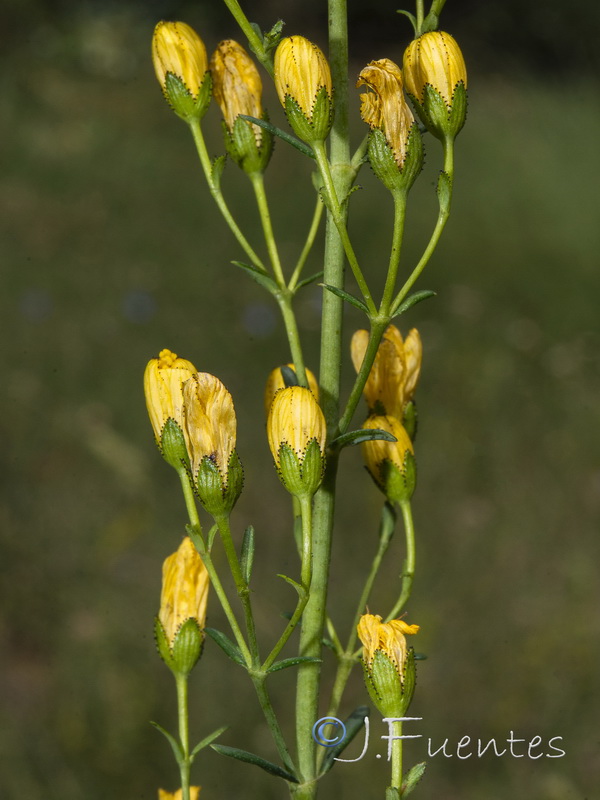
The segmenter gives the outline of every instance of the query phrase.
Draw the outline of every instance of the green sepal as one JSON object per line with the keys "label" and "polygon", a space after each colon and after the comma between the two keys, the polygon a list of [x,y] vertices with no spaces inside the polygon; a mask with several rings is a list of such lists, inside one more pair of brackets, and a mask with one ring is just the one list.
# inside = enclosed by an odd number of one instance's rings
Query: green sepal
{"label": "green sepal", "polygon": [[403,777],[402,788],[402,798],[408,796],[416,786],[424,774],[426,767],[426,762],[420,762],[412,767]]}
{"label": "green sepal", "polygon": [[270,131],[264,130],[261,136],[261,145],[258,145],[251,123],[239,115],[235,120],[231,132],[224,121],[223,125],[225,146],[230,156],[247,174],[262,173],[267,167],[273,151],[273,136]]}
{"label": "green sepal", "polygon": [[359,430],[351,431],[341,435],[331,442],[331,447],[340,449],[346,446],[352,446],[360,444],[366,441],[375,440],[397,441],[395,437],[389,432],[382,429],[361,429]]}
{"label": "green sepal", "polygon": [[193,96],[182,80],[172,72],[167,72],[163,89],[166,99],[175,113],[186,122],[202,119],[208,109],[212,95],[212,82],[211,75],[208,70],[203,77],[197,99]]}
{"label": "green sepal", "polygon": [[322,663],[322,659],[316,657],[302,656],[297,656],[281,660],[274,663],[272,665],[267,671],[269,673],[279,671],[290,667],[308,663]]}
{"label": "green sepal", "polygon": [[172,749],[178,764],[184,763],[184,755],[179,742],[175,738],[175,737],[159,724],[154,721],[150,721],[150,724],[163,734],[169,743]]}
{"label": "green sepal", "polygon": [[324,271],[320,271],[307,278],[304,279],[297,284],[293,292],[296,293],[299,289],[309,285],[315,282],[324,276]]}
{"label": "green sepal", "polygon": [[200,628],[197,620],[193,618],[188,618],[180,627],[177,632],[171,649],[174,666],[174,672],[188,676],[201,656],[204,640],[204,636]]}
{"label": "green sepal", "polygon": [[364,302],[340,288],[327,284],[320,284],[323,288],[344,300],[368,315],[368,308]]}
{"label": "green sepal", "polygon": [[190,754],[190,761],[203,749],[210,745],[217,738],[224,732],[228,729],[229,726],[223,726],[201,740],[193,749]]}
{"label": "green sepal", "polygon": [[332,747],[328,748],[321,768],[320,775],[323,775],[330,770],[335,763],[335,759],[340,755],[353,740],[365,724],[365,718],[369,716],[369,706],[360,706],[353,711],[344,722],[346,734],[343,740],[338,744]]}
{"label": "green sepal", "polygon": [[452,99],[450,117],[450,137],[455,138],[464,125],[466,120],[468,100],[466,87],[462,81],[455,87]]}
{"label": "green sepal", "polygon": [[246,668],[246,665],[243,656],[238,646],[229,639],[225,634],[218,630],[213,628],[205,628],[204,631],[223,651],[232,661]]}
{"label": "green sepal", "polygon": [[411,702],[415,685],[415,671],[413,649],[409,648],[403,667],[403,679],[401,680],[398,667],[387,654],[380,650],[376,650],[370,666],[363,661],[363,669],[366,686],[372,701],[383,716],[399,718],[404,716]]}
{"label": "green sepal", "polygon": [[247,586],[249,585],[251,577],[254,558],[255,546],[254,527],[251,525],[245,529],[242,542],[240,565],[242,575]]}
{"label": "green sepal", "polygon": [[306,144],[295,137],[270,123],[267,119],[260,119],[252,116],[240,114],[239,118],[257,125],[291,145],[304,154],[314,159],[315,155],[311,147]]}
{"label": "green sepal", "polygon": [[173,418],[168,418],[162,429],[159,446],[162,456],[168,464],[178,470],[181,470],[182,466],[189,467],[189,458],[184,435],[182,429]]}
{"label": "green sepal", "polygon": [[317,93],[312,108],[311,119],[307,118],[297,102],[290,94],[286,95],[284,105],[286,114],[291,127],[299,138],[308,143],[325,140],[331,127],[332,121],[332,102],[326,88],[322,86]]}
{"label": "green sepal", "polygon": [[369,133],[368,150],[368,156],[370,164],[375,174],[392,193],[405,193],[409,191],[421,171],[423,164],[423,147],[421,135],[417,124],[413,122],[409,131],[404,162],[401,169],[396,161],[393,150],[382,130],[375,128]]}
{"label": "green sepal", "polygon": [[439,26],[439,15],[430,10],[428,15],[424,19],[420,33],[421,35],[425,33],[437,30]]}
{"label": "green sepal", "polygon": [[379,469],[379,480],[376,481],[388,499],[392,502],[401,503],[410,500],[414,492],[416,484],[416,461],[413,454],[406,450],[404,458],[403,467],[402,471],[394,462],[388,459],[384,459],[381,463]]}
{"label": "green sepal", "polygon": [[424,86],[422,101],[409,94],[419,117],[428,130],[437,138],[442,140],[455,138],[462,128],[466,120],[467,104],[467,92],[462,80],[455,87],[449,107],[440,93],[428,83]]}
{"label": "green sepal", "polygon": [[244,762],[256,765],[270,774],[280,777],[289,782],[294,783],[299,783],[298,779],[294,775],[275,764],[247,751],[232,747],[216,744],[211,744],[212,749],[219,753],[236,759]]}
{"label": "green sepal", "polygon": [[393,312],[391,318],[399,316],[409,310],[413,306],[431,297],[436,296],[437,293],[431,290],[420,290],[408,296],[404,300]]}
{"label": "green sepal", "polygon": [[222,155],[215,158],[211,165],[211,178],[216,188],[219,189],[223,172],[226,164],[227,159],[226,155]]}
{"label": "green sepal", "polygon": [[400,791],[395,787],[390,786],[386,788],[385,796],[385,800],[401,800]]}
{"label": "green sepal", "polygon": [[301,460],[297,455],[285,442],[281,444],[278,453],[279,459],[278,474],[286,489],[292,494],[298,497],[314,495],[322,480],[324,468],[324,459],[321,453],[319,445],[315,438],[309,442]]}
{"label": "green sepal", "polygon": [[267,54],[277,47],[281,39],[282,32],[285,22],[280,19],[272,26],[271,30],[265,33],[263,37],[263,45],[266,54]]}
{"label": "green sepal", "polygon": [[174,671],[174,661],[169,642],[160,619],[156,616],[154,628],[155,638],[158,651],[160,656],[164,662],[171,671]]}
{"label": "green sepal", "polygon": [[223,482],[221,471],[215,463],[209,456],[205,456],[201,462],[195,477],[195,487],[201,503],[207,512],[214,517],[218,517],[230,514],[243,488],[243,470],[235,449],[230,456],[227,471],[227,482]]}
{"label": "green sepal", "polygon": [[265,272],[251,265],[249,265],[239,261],[232,261],[231,263],[245,271],[254,281],[269,291],[272,295],[276,296],[280,291],[275,281]]}
{"label": "green sepal", "polygon": [[405,406],[403,410],[402,424],[411,440],[414,441],[416,436],[418,425],[418,418],[417,407],[414,401],[410,400]]}
{"label": "green sepal", "polygon": [[438,178],[437,188],[436,190],[441,213],[442,212],[448,214],[450,209],[450,205],[452,193],[452,179],[445,171],[441,171]]}

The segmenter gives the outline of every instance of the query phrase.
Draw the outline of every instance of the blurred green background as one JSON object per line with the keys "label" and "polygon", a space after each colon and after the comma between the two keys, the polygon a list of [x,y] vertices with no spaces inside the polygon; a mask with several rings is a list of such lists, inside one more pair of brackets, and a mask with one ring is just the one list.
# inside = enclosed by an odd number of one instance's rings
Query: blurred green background
{"label": "blurred green background", "polygon": [[[155,451],[140,382],[146,361],[167,346],[223,379],[235,398],[246,487],[234,516],[236,537],[252,521],[258,536],[255,603],[263,648],[275,638],[294,599],[275,573],[297,574],[287,499],[274,474],[264,435],[262,392],[267,372],[288,358],[282,326],[270,298],[229,263],[241,254],[209,200],[186,127],[167,109],[152,71],[148,47],[158,18],[183,18],[200,30],[209,50],[222,38],[239,35],[220,3],[83,3],[4,0],[0,12],[0,106],[3,359],[0,425],[2,440],[0,671],[0,797],[7,800],[89,800],[156,797],[156,788],[178,785],[171,751],[148,720],[176,728],[173,679],[155,653],[151,621],[158,608],[162,560],[177,547],[186,519],[176,479]],[[600,123],[597,37],[600,15],[596,3],[461,2],[450,0],[442,20],[463,46],[470,73],[470,118],[458,141],[455,206],[443,241],[420,285],[439,295],[409,312],[401,325],[419,327],[426,347],[419,401],[418,573],[408,619],[422,625],[417,648],[427,653],[411,713],[424,718],[412,731],[455,749],[460,737],[544,739],[561,735],[565,758],[432,758],[418,796],[451,800],[593,800],[600,784],[600,737],[598,733],[600,445],[598,150]],[[344,453],[331,587],[331,615],[345,637],[367,562],[375,551],[379,497],[354,450]],[[192,728],[195,741],[225,722],[231,727],[220,741],[276,758],[252,690],[239,670],[209,641],[192,681]],[[298,254],[312,211],[310,165],[279,143],[267,176],[282,253],[289,264]],[[351,233],[370,281],[381,288],[390,234],[390,200],[365,168],[351,210]],[[353,75],[372,57],[400,59],[410,28],[391,3],[351,5]],[[277,779],[207,751],[194,767],[203,798],[283,798],[286,788]],[[380,798],[388,779],[381,721],[373,717],[370,752],[360,764],[339,764],[323,782],[323,797]],[[404,269],[417,259],[433,225],[439,150],[429,136],[426,169],[411,196]],[[321,3],[264,0],[248,10],[264,29],[283,16],[287,33],[303,32],[325,46],[325,14]],[[309,365],[317,365],[320,290],[311,287],[297,298]],[[397,594],[403,539],[398,534],[370,607],[383,614]],[[228,199],[252,238],[256,217],[246,182],[229,163],[224,180]],[[293,725],[293,675],[274,675],[271,686],[286,731]],[[367,699],[358,670],[343,702],[345,714]],[[212,154],[222,153],[218,112],[213,108],[205,121]],[[407,745],[407,764],[426,758],[426,742]],[[357,311],[347,309],[346,340],[363,323]],[[277,124],[284,124],[271,88],[266,101]],[[363,135],[353,89],[354,142]],[[227,628],[213,599],[208,623]],[[347,357],[343,384],[347,392],[353,373]],[[319,270],[318,247],[305,274]]]}

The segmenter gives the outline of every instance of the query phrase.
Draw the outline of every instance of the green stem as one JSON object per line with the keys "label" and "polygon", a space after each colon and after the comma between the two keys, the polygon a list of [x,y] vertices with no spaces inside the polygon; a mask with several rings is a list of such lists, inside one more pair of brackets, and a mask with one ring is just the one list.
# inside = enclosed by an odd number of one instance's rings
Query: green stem
{"label": "green stem", "polygon": [[410,598],[413,583],[416,564],[415,531],[410,501],[405,501],[400,504],[405,529],[406,551],[406,555],[403,566],[401,593],[397,601],[392,610],[387,617],[387,621],[397,618]]}
{"label": "green stem", "polygon": [[252,657],[223,586],[219,578],[210,554],[204,541],[199,516],[189,478],[184,468],[178,472],[180,479],[191,528],[193,541],[207,569],[213,587],[227,618],[237,644],[241,651],[248,669],[252,664]]}
{"label": "green stem", "polygon": [[[402,770],[403,740],[399,738],[393,738],[391,745],[392,764],[391,767],[391,787],[396,788],[401,796],[402,792]],[[402,722],[398,721],[392,723],[390,734],[398,737],[402,736]]]}
{"label": "green stem", "polygon": [[301,512],[302,533],[301,550],[301,583],[305,593],[298,601],[296,608],[285,630],[262,666],[262,670],[266,672],[274,662],[296,627],[301,618],[309,598],[312,575],[312,496],[297,497]]}
{"label": "green stem", "polygon": [[372,322],[367,346],[364,357],[338,426],[338,435],[346,432],[352,420],[353,415],[360,400],[365,385],[374,362],[380,342],[390,320],[386,318],[383,322]]}
{"label": "green stem", "polygon": [[189,736],[188,711],[188,679],[187,675],[179,673],[175,676],[177,695],[179,733],[180,743],[183,754],[183,758],[179,763],[182,794],[182,800],[190,800],[190,775]]}
{"label": "green stem", "polygon": [[444,171],[450,179],[450,196],[445,206],[441,203],[435,228],[426,248],[420,260],[407,280],[396,296],[392,305],[392,313],[393,315],[401,304],[429,261],[436,248],[450,214],[451,199],[453,184],[454,160],[453,156],[454,152],[454,139],[444,141]]}
{"label": "green stem", "polygon": [[421,35],[423,25],[424,17],[424,0],[416,0],[416,10],[417,32],[417,36]]}
{"label": "green stem", "polygon": [[298,283],[300,275],[313,246],[320,223],[323,211],[324,205],[320,197],[318,195],[316,202],[315,208],[310,228],[302,251],[296,265],[288,286],[290,292],[294,292]]}
{"label": "green stem", "polygon": [[200,121],[196,119],[189,123],[201,164],[210,192],[229,227],[239,243],[252,262],[254,266],[261,270],[266,271],[263,263],[243,234],[234,219],[224,199],[222,192],[213,178],[211,161],[202,132]]}
{"label": "green stem", "polygon": [[272,77],[273,74],[273,66],[271,58],[264,48],[262,39],[252,26],[236,0],[224,0],[225,4],[232,14],[241,29],[246,36],[250,47],[260,61]]}
{"label": "green stem", "polygon": [[347,258],[370,314],[376,314],[377,310],[353,248],[348,235],[345,216],[338,198],[338,192],[332,176],[331,167],[326,153],[324,141],[317,141],[312,143],[316,161],[324,184],[329,206],[329,210],[342,242]]}
{"label": "green stem", "polygon": [[389,315],[393,293],[395,288],[402,247],[406,209],[406,203],[407,197],[406,192],[393,192],[394,208],[394,223],[392,243],[390,258],[384,291],[380,308],[380,314]]}
{"label": "green stem", "polygon": [[258,207],[265,240],[270,260],[278,285],[282,288],[286,286],[276,242],[273,231],[269,208],[265,190],[263,172],[252,172],[249,177],[253,187]]}
{"label": "green stem", "polygon": [[308,383],[306,375],[306,371],[301,342],[296,319],[293,309],[291,296],[287,289],[282,289],[275,297],[281,312],[285,327],[291,354],[299,384],[304,387],[308,387]]}

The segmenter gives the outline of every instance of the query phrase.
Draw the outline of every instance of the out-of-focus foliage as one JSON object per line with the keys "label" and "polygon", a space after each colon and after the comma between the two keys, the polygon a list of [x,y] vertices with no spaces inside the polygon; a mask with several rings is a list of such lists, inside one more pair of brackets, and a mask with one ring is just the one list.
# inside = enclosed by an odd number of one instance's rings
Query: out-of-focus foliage
{"label": "out-of-focus foliage", "polygon": [[[234,396],[246,485],[233,519],[236,541],[250,522],[256,525],[257,550],[254,581],[261,639],[265,649],[296,599],[274,574],[298,570],[290,530],[289,501],[272,467],[264,430],[263,387],[270,369],[289,360],[277,312],[256,284],[242,279],[229,262],[240,254],[208,198],[186,128],[167,108],[151,70],[149,46],[154,19],[122,6],[113,13],[69,12],[70,5],[3,4],[19,25],[5,52],[0,89],[2,290],[1,493],[0,795],[8,800],[103,800],[108,796],[155,799],[157,786],[176,787],[172,756],[148,720],[175,727],[172,679],[155,652],[151,619],[159,608],[161,561],[178,546],[186,519],[175,475],[157,454],[141,391],[144,365],[165,346],[220,377]],[[433,758],[419,792],[446,800],[579,800],[593,797],[600,780],[597,744],[599,636],[600,363],[597,181],[600,120],[597,85],[580,69],[577,79],[547,81],[542,65],[561,62],[568,43],[546,34],[548,52],[533,76],[497,67],[511,57],[520,31],[491,25],[517,3],[450,3],[448,28],[483,58],[485,37],[475,42],[472,25],[485,17],[495,68],[474,79],[467,125],[457,141],[456,203],[447,233],[420,286],[438,290],[438,297],[413,308],[399,325],[419,328],[425,345],[419,402],[417,519],[419,572],[409,610],[428,660],[420,663],[412,713],[425,717],[417,731],[433,738],[433,747],[463,737],[564,736],[565,759]],[[374,551],[380,495],[365,474],[358,449],[346,450],[330,593],[333,619],[344,631],[351,619],[365,563]],[[209,642],[193,677],[192,713],[195,739],[228,722],[223,742],[274,758],[272,745],[246,678]],[[374,283],[381,285],[391,217],[387,195],[365,169],[350,217],[358,251]],[[279,799],[284,787],[263,773],[206,752],[193,779],[204,787],[202,797]],[[382,796],[387,774],[381,721],[374,719],[372,745],[362,764],[337,764],[323,783],[323,797]],[[437,144],[427,137],[427,169],[415,188],[409,216],[405,268],[418,255],[432,228]],[[308,167],[301,155],[279,143],[266,176],[270,195],[313,197]],[[182,16],[199,27],[208,13],[207,45],[238,32],[215,4],[150,6],[157,16]],[[297,255],[310,214],[291,201],[273,205],[286,263]],[[408,31],[392,5],[380,28],[367,34],[375,55],[400,58]],[[307,364],[316,369],[319,289],[312,287],[298,298],[299,321],[307,333]],[[222,180],[236,213],[245,225],[255,220],[243,174],[229,165]],[[394,597],[402,550],[398,536],[370,609],[381,614]],[[276,704],[289,731],[293,712],[291,677],[281,672],[271,679]],[[345,713],[367,700],[359,669],[344,701]],[[223,151],[217,108],[207,114],[211,154]],[[227,629],[213,596],[209,598],[209,625]],[[297,31],[312,5],[289,3]],[[407,763],[426,758],[426,743],[408,744]],[[571,36],[573,7],[551,29]],[[273,90],[265,101],[276,124],[284,125]],[[350,308],[345,338],[365,321]],[[347,392],[353,373],[349,351],[343,374]],[[261,10],[267,25],[278,13],[273,3]],[[351,97],[359,142],[358,91]],[[306,274],[320,269],[315,256]]]}

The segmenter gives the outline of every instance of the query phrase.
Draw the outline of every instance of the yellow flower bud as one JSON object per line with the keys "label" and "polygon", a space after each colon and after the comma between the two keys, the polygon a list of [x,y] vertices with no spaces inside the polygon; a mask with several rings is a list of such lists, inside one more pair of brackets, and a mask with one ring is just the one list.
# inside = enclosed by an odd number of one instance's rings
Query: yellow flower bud
{"label": "yellow flower bud", "polygon": [[290,123],[299,137],[307,141],[322,140],[327,136],[331,123],[332,82],[329,65],[323,53],[318,46],[301,36],[293,36],[282,39],[276,51],[274,61],[274,77],[276,89],[280,100],[286,111]]}
{"label": "yellow flower bud", "polygon": [[267,423],[267,430],[269,445],[282,482],[291,493],[297,495],[313,495],[321,482],[324,465],[324,453],[326,437],[326,423],[322,412],[312,392],[304,387],[295,386],[282,389],[276,394],[270,407]]}
{"label": "yellow flower bud", "polygon": [[391,441],[380,439],[373,439],[365,441],[361,445],[364,460],[368,470],[376,483],[390,501],[400,503],[410,499],[414,491],[416,479],[416,471],[413,445],[403,425],[394,416],[381,416],[375,415],[368,418],[363,425],[363,429],[368,430],[380,429],[390,433],[397,441]]}
{"label": "yellow flower bud", "polygon": [[361,617],[357,627],[358,635],[363,647],[362,657],[367,668],[372,668],[376,651],[382,651],[394,664],[402,682],[403,679],[403,670],[407,655],[407,646],[405,635],[413,635],[419,631],[420,626],[415,624],[409,625],[401,619],[392,620],[388,623],[382,623],[382,618],[378,615],[366,614]]}
{"label": "yellow flower bud", "polygon": [[[420,374],[422,355],[422,345],[418,331],[413,328],[404,341],[400,332],[396,326],[389,325],[380,344],[370,373],[363,391],[370,413],[385,414],[401,420],[407,403],[412,399]],[[367,347],[369,336],[367,330],[357,330],[353,336],[351,343],[351,355],[357,373],[362,364]]]}
{"label": "yellow flower bud", "polygon": [[450,34],[440,31],[432,31],[424,34],[411,42],[404,53],[403,66],[406,89],[413,100],[416,109],[425,125],[439,138],[447,136],[454,137],[463,126],[466,116],[466,99],[467,77],[465,62],[459,46]]}
{"label": "yellow flower bud", "polygon": [[369,63],[360,73],[356,86],[366,86],[372,91],[361,94],[361,118],[372,128],[380,128],[393,151],[398,168],[403,168],[406,157],[409,135],[414,122],[414,117],[404,97],[401,69],[391,59],[381,59]]}
{"label": "yellow flower bud", "polygon": [[164,560],[161,600],[159,618],[171,648],[181,625],[189,619],[195,620],[199,629],[203,629],[205,624],[209,582],[208,572],[190,537],[186,535],[177,551]]}
{"label": "yellow flower bud", "polygon": [[239,496],[243,479],[242,469],[235,451],[237,422],[232,397],[220,380],[211,374],[199,372],[192,376],[182,388],[193,481],[201,501],[210,514],[216,515],[229,512]]}
{"label": "yellow flower bud", "polygon": [[160,21],[155,28],[152,43],[152,55],[155,72],[166,98],[178,115],[187,120],[194,117],[201,117],[206,111],[210,98],[210,87],[206,77],[208,63],[205,45],[196,32],[187,23]]}
{"label": "yellow flower bud", "polygon": [[[152,359],[148,362],[144,375],[144,389],[147,407],[156,440],[167,461],[176,467],[181,467],[181,458],[185,459],[189,449],[184,419],[182,386],[197,370],[190,361],[179,357],[168,349],[163,349],[157,358]],[[169,444],[173,444],[172,437],[164,437],[166,422],[173,421],[182,434],[184,448],[182,452],[177,452],[177,446],[171,448],[173,453],[169,449]]]}
{"label": "yellow flower bud", "polygon": [[[286,386],[282,372],[280,367],[276,367],[270,374],[267,380],[264,397],[265,413],[268,416],[271,405],[277,392]],[[318,383],[313,372],[307,368],[305,370],[309,387],[318,403],[319,397],[319,390]],[[285,365],[295,373],[294,364],[289,364]]]}
{"label": "yellow flower bud", "polygon": [[[161,789],[158,789],[158,800],[182,800],[182,790],[180,789],[173,793],[171,793]],[[200,787],[190,786],[190,800],[199,800]]]}
{"label": "yellow flower bud", "polygon": [[[213,85],[213,94],[221,110],[228,129],[232,132],[235,121],[240,114],[261,118],[263,113],[261,98],[262,92],[262,82],[256,66],[244,48],[233,40],[224,40],[217,47],[212,56],[210,63]],[[251,125],[257,145],[261,144],[262,129],[258,126]]]}

